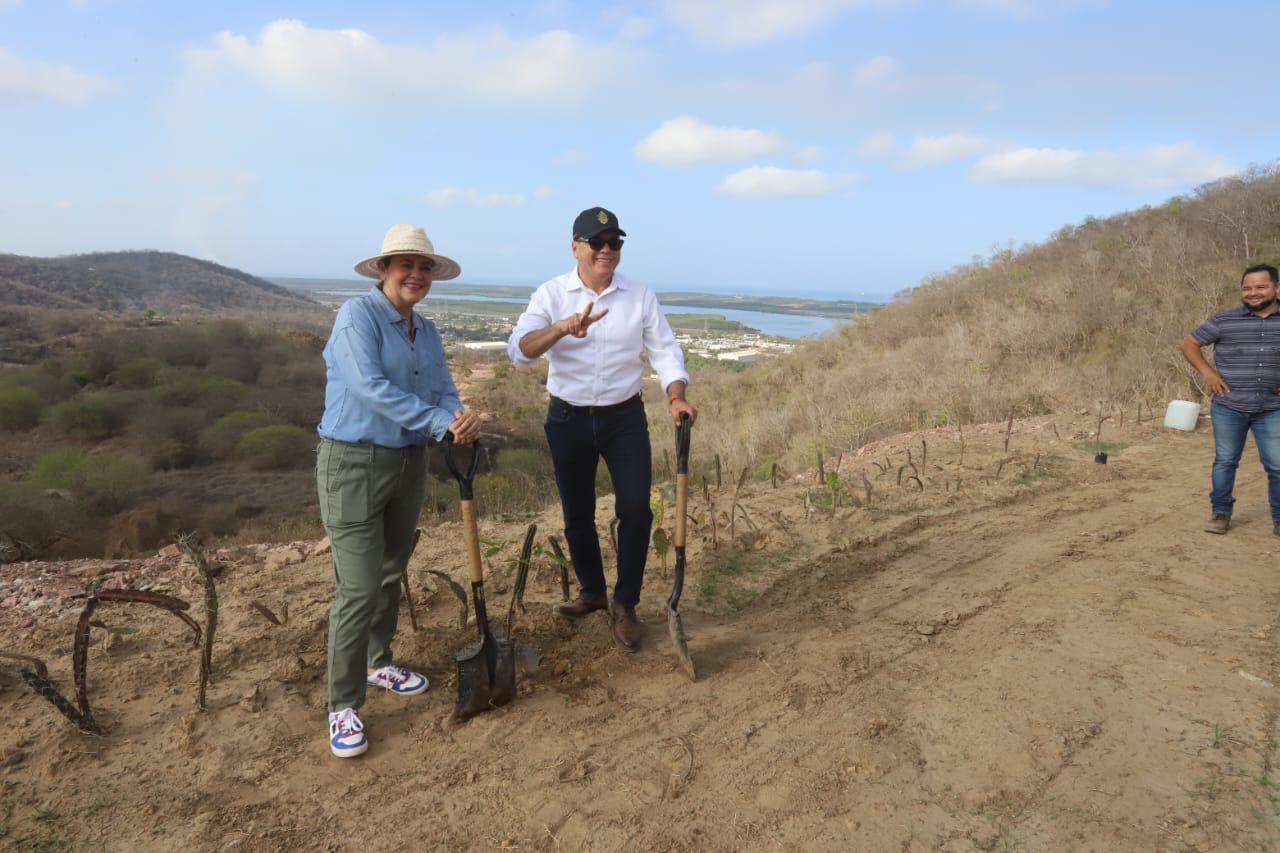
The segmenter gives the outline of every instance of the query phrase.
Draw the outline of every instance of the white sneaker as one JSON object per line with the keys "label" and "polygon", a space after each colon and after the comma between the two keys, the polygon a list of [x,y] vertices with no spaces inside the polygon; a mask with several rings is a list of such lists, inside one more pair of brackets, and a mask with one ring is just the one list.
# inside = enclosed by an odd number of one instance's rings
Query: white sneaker
{"label": "white sneaker", "polygon": [[331,750],[335,756],[342,758],[355,757],[366,752],[368,745],[362,722],[352,707],[336,712],[329,713],[329,729]]}
{"label": "white sneaker", "polygon": [[392,664],[383,667],[368,675],[367,684],[384,688],[395,694],[405,696],[421,694],[427,690],[429,685],[428,679],[423,675],[401,666]]}

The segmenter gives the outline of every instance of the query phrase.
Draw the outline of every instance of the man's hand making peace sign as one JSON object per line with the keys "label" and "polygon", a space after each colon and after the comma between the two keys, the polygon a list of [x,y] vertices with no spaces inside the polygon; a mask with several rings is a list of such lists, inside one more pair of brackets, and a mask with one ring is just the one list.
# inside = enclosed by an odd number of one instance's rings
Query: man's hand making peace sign
{"label": "man's hand making peace sign", "polygon": [[580,338],[584,338],[590,325],[604,317],[609,312],[607,308],[595,315],[591,315],[591,310],[594,305],[594,302],[588,303],[580,314],[574,314],[557,322],[557,324],[564,334]]}

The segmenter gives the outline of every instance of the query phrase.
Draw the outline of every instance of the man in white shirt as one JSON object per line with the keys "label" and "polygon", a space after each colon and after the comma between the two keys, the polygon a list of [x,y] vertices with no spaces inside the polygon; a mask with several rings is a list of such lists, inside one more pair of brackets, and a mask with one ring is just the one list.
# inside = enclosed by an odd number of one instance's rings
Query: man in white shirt
{"label": "man in white shirt", "polygon": [[[625,651],[635,651],[642,633],[634,611],[640,596],[652,522],[649,500],[652,472],[647,420],[640,394],[643,382],[643,349],[668,398],[668,412],[677,425],[683,413],[696,420],[696,410],[685,398],[688,377],[682,352],[651,289],[616,273],[625,234],[612,212],[596,206],[582,212],[574,221],[572,251],[577,264],[571,272],[546,282],[536,290],[508,340],[508,352],[514,364],[528,364],[545,354],[550,362],[547,386],[551,398],[545,427],[564,515],[565,535],[580,588],[578,599],[555,608],[565,618],[577,619],[608,606],[616,644]],[[599,458],[604,457],[615,491],[615,513],[619,520],[617,580],[609,603],[595,518],[595,479]]]}

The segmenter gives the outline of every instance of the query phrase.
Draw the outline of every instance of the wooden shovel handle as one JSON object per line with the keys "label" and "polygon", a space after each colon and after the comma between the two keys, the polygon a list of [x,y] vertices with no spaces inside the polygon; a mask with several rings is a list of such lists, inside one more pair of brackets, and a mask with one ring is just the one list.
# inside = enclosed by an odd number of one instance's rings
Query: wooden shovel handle
{"label": "wooden shovel handle", "polygon": [[464,539],[468,560],[468,576],[471,583],[476,584],[482,583],[484,578],[474,501],[470,500],[461,500],[461,509]]}

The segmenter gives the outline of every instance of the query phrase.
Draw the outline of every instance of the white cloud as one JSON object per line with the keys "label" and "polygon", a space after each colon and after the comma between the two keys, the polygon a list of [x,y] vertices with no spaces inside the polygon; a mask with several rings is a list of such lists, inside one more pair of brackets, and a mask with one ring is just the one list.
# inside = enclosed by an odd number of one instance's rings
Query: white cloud
{"label": "white cloud", "polygon": [[865,158],[889,161],[898,169],[915,169],[996,152],[1010,147],[1007,143],[968,133],[959,132],[938,136],[916,136],[905,149],[898,144],[894,135],[886,130],[874,134],[859,146],[858,153]]}
{"label": "white cloud", "polygon": [[578,149],[568,149],[552,159],[552,165],[557,166],[567,166],[576,164],[586,162],[592,159],[591,153]]}
{"label": "white cloud", "polygon": [[1007,147],[1006,144],[980,136],[966,133],[954,133],[946,135],[933,137],[919,136],[914,139],[902,162],[903,168],[919,168],[991,153]]}
{"label": "white cloud", "polygon": [[645,38],[650,35],[656,30],[657,24],[653,19],[639,16],[629,16],[623,20],[619,28],[619,35],[623,40],[634,41]]}
{"label": "white cloud", "polygon": [[884,81],[895,75],[898,70],[898,62],[890,56],[878,56],[862,63],[854,71],[853,77],[855,82],[862,85],[869,85]]}
{"label": "white cloud", "polygon": [[1024,148],[987,155],[978,161],[968,174],[972,180],[984,183],[1049,183],[1087,186],[1111,189],[1143,190],[1168,188],[1212,181],[1235,173],[1239,169],[1223,157],[1202,150],[1194,143],[1182,142],[1138,149],[1104,150],[1089,152],[1074,149]]}
{"label": "white cloud", "polygon": [[799,149],[790,157],[791,161],[794,165],[805,166],[815,163],[821,160],[825,153],[823,149],[819,145],[810,144]]}
{"label": "white cloud", "polygon": [[455,207],[493,208],[498,207],[523,207],[529,204],[530,196],[535,200],[541,200],[553,196],[555,191],[548,187],[539,187],[529,195],[518,193],[511,194],[495,192],[485,192],[472,188],[447,187],[428,192],[424,198],[429,205],[442,208]]}
{"label": "white cloud", "polygon": [[951,0],[951,5],[959,10],[980,13],[1002,14],[1025,18],[1049,14],[1067,13],[1081,7],[1102,7],[1107,5],[1107,0]]}
{"label": "white cloud", "polygon": [[210,47],[190,47],[185,54],[192,71],[213,75],[235,70],[279,92],[322,100],[338,99],[360,104],[413,105],[426,109],[442,102],[496,101],[520,104],[535,101],[559,103],[590,96],[580,81],[591,78],[595,90],[627,75],[635,57],[627,47],[592,43],[573,33],[558,30],[527,37],[515,37],[496,27],[464,34],[441,34],[426,45],[386,43],[359,29],[330,30],[309,27],[302,21],[285,19],[270,23],[253,39],[226,31],[216,34]]}
{"label": "white cloud", "polygon": [[754,166],[733,173],[725,177],[715,190],[722,195],[749,198],[814,197],[828,195],[851,186],[858,181],[858,176],[845,174],[835,175],[816,170],[785,169],[771,166]]}
{"label": "white cloud", "polygon": [[119,88],[113,81],[79,71],[70,65],[52,65],[21,58],[0,46],[0,99],[16,98],[21,99],[50,100],[73,105],[84,104],[100,96],[114,92]]}
{"label": "white cloud", "polygon": [[903,0],[666,0],[665,9],[668,16],[706,41],[725,46],[734,46],[757,43],[779,37],[799,34],[810,30],[846,10],[869,6],[890,7],[899,5]]}
{"label": "white cloud", "polygon": [[859,155],[867,159],[884,160],[897,155],[899,151],[894,134],[887,131],[879,131],[867,138],[858,148]]}
{"label": "white cloud", "polygon": [[781,152],[786,146],[783,140],[774,133],[751,129],[716,127],[705,124],[692,117],[687,116],[667,120],[634,147],[635,157],[669,166],[683,167],[748,160]]}

